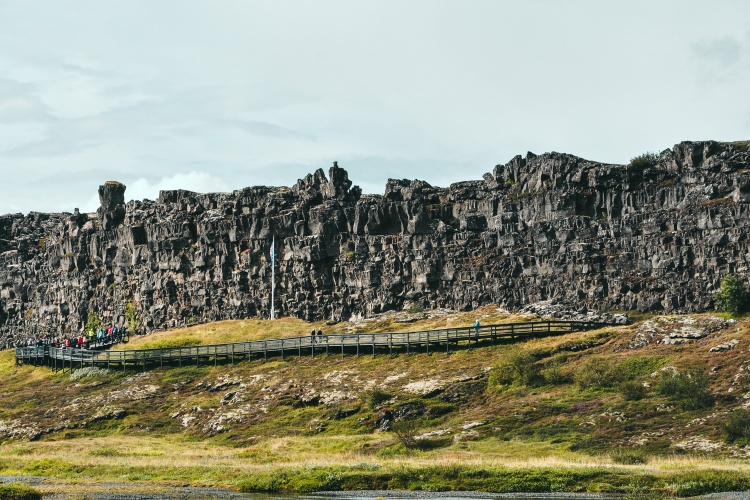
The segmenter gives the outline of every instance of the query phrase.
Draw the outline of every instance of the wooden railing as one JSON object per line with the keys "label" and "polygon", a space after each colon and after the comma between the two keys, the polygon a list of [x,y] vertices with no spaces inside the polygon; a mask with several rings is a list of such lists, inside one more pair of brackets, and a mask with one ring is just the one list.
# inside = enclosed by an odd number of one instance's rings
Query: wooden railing
{"label": "wooden railing", "polygon": [[474,326],[410,332],[384,332],[380,333],[311,335],[276,339],[256,340],[232,343],[138,350],[99,350],[46,347],[22,347],[16,349],[16,364],[47,365],[55,369],[61,369],[91,366],[126,368],[127,365],[145,370],[150,367],[199,365],[209,363],[218,364],[219,360],[233,363],[238,360],[261,356],[265,359],[273,355],[308,355],[339,353],[343,356],[347,351],[358,354],[376,354],[377,350],[388,351],[392,355],[394,348],[410,353],[416,349],[424,349],[427,353],[441,351],[449,353],[463,343],[470,349],[482,342],[491,341],[493,345],[497,340],[534,336],[559,335],[572,332],[596,329],[611,325],[603,323],[576,321],[537,321],[481,326],[477,332]]}

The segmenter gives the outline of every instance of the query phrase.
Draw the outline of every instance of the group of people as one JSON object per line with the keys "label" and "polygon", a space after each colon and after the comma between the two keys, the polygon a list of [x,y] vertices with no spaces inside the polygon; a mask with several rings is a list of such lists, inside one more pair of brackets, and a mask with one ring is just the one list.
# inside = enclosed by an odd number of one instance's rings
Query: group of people
{"label": "group of people", "polygon": [[84,335],[64,337],[44,337],[40,339],[29,339],[16,347],[44,347],[46,346],[58,348],[73,348],[86,349],[95,344],[112,344],[121,342],[127,332],[127,328],[124,326],[118,328],[115,324],[107,328],[100,328],[97,332],[89,331],[88,335]]}
{"label": "group of people", "polygon": [[317,343],[319,343],[322,341],[322,337],[323,333],[321,329],[317,330],[317,334],[315,329],[312,329],[310,334],[311,336],[311,340],[314,344],[316,341],[316,334],[317,336]]}

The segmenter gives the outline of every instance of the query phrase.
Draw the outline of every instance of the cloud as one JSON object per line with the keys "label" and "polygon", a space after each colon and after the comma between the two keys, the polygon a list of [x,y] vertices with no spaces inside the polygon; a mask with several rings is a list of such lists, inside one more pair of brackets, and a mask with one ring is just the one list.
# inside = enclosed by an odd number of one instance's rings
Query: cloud
{"label": "cloud", "polygon": [[742,62],[746,54],[747,50],[742,41],[733,36],[726,36],[722,37],[694,42],[690,47],[693,55],[698,59],[712,63],[724,68],[729,68]]}
{"label": "cloud", "polygon": [[146,198],[151,199],[157,198],[160,190],[173,190],[180,189],[202,193],[221,192],[228,192],[233,190],[224,179],[207,172],[201,171],[192,171],[161,178],[157,182],[152,182],[144,178],[139,178],[126,188],[126,199],[130,200],[134,199],[139,200]]}

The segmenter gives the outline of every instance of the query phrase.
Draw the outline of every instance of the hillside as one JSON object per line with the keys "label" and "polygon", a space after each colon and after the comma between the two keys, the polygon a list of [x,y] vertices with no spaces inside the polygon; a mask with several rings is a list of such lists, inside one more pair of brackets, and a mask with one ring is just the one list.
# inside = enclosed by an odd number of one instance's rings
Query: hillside
{"label": "hillside", "polygon": [[133,331],[148,332],[224,320],[268,317],[271,297],[270,245],[276,239],[276,312],[310,321],[341,321],[412,308],[467,310],[494,303],[513,311],[534,302],[551,299],[577,307],[673,313],[713,310],[713,295],[726,275],[748,278],[750,191],[750,153],[747,142],[726,143],[708,141],[680,143],[658,154],[641,156],[627,165],[609,165],[558,152],[518,156],[483,177],[438,188],[422,180],[388,179],[383,194],[363,194],[338,164],[325,173],[320,169],[288,187],[255,186],[224,193],[202,194],[182,190],[161,192],[159,199],[125,202],[126,186],[111,180],[98,189],[101,205],[97,213],[0,215],[0,345],[10,346],[29,337],[77,334],[93,323],[129,323]]}
{"label": "hillside", "polygon": [[[493,491],[627,491],[634,484],[684,495],[750,488],[746,431],[729,444],[724,424],[743,415],[750,395],[750,377],[746,375],[750,323],[703,315],[638,317],[635,324],[508,344],[432,354],[294,357],[253,360],[231,365],[174,368],[144,372],[104,372],[87,368],[69,374],[42,368],[13,366],[13,351],[3,351],[0,371],[3,381],[0,397],[1,473],[55,477],[39,487],[57,491],[73,482],[95,489],[110,480],[135,485],[206,485],[253,491],[371,488],[462,489]],[[305,333],[313,326],[298,319],[224,322],[136,337],[127,348],[214,342]],[[360,324],[314,325],[332,332],[348,329],[387,331],[468,325],[477,317],[485,324],[522,320],[489,306],[470,313],[449,314],[445,311],[388,314]],[[680,378],[673,373],[691,374],[688,394],[679,391]]]}

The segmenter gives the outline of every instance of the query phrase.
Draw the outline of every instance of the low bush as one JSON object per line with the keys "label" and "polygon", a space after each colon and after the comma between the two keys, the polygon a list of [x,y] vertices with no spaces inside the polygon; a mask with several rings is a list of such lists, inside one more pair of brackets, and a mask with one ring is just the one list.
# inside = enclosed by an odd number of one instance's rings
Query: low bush
{"label": "low bush", "polygon": [[745,474],[739,474],[733,471],[705,470],[700,470],[679,475],[673,479],[673,484],[668,485],[669,489],[674,490],[678,496],[695,496],[719,492],[737,491],[737,492],[750,490],[750,477]]}
{"label": "low bush", "polygon": [[38,491],[25,484],[20,484],[17,483],[13,484],[0,484],[0,499],[7,500],[37,500],[42,498],[42,494]]}
{"label": "low bush", "polygon": [[616,365],[614,365],[609,361],[602,358],[595,358],[586,362],[578,367],[574,374],[574,381],[581,389],[596,388],[611,388],[624,379],[622,370]]}
{"label": "low bush", "polygon": [[77,381],[89,378],[97,379],[106,378],[112,374],[111,370],[95,367],[89,366],[78,369],[71,373],[70,378],[71,381]]}
{"label": "low bush", "polygon": [[423,312],[424,310],[421,304],[417,303],[413,303],[413,304],[409,306],[406,310],[407,313],[411,314],[415,314]]}
{"label": "low bush", "polygon": [[370,408],[374,410],[378,408],[385,402],[391,399],[394,397],[390,394],[378,389],[373,389],[366,392],[366,399],[368,404]]}
{"label": "low bush", "polygon": [[631,158],[630,162],[630,166],[637,168],[646,168],[651,167],[657,164],[659,159],[658,155],[652,152],[648,152]]}
{"label": "low bush", "polygon": [[546,383],[552,385],[558,385],[567,382],[566,378],[562,373],[561,366],[556,363],[549,365],[540,371],[541,376]]}
{"label": "low bush", "polygon": [[722,425],[727,444],[736,442],[743,445],[750,443],[750,412],[746,409],[737,409],[729,414],[727,421]]}
{"label": "low bush", "polygon": [[500,363],[491,369],[488,379],[489,386],[495,388],[507,385],[532,386],[544,381],[541,375],[540,367],[536,364],[536,360],[534,356],[531,352],[518,348],[511,348]]}
{"label": "low bush", "polygon": [[699,369],[692,369],[684,372],[678,372],[675,370],[670,370],[663,372],[656,386],[656,392],[675,400],[683,409],[690,410],[700,409],[709,407],[713,404],[714,400],[713,396],[709,388],[709,380],[705,373]]}
{"label": "low bush", "polygon": [[610,457],[614,463],[628,465],[644,464],[648,462],[648,455],[642,450],[635,448],[616,448],[610,455]]}
{"label": "low bush", "polygon": [[671,497],[674,495],[666,495],[661,492],[652,490],[646,481],[641,478],[636,478],[627,486],[627,490],[622,500],[659,500]]}
{"label": "low bush", "polygon": [[396,421],[392,424],[392,430],[397,437],[400,443],[407,449],[418,449],[420,444],[416,437],[420,425],[414,420],[408,419],[403,419]]}
{"label": "low bush", "polygon": [[632,401],[637,401],[642,399],[646,397],[646,390],[645,386],[641,383],[636,381],[627,381],[619,384],[619,391],[623,396],[625,400]]}

